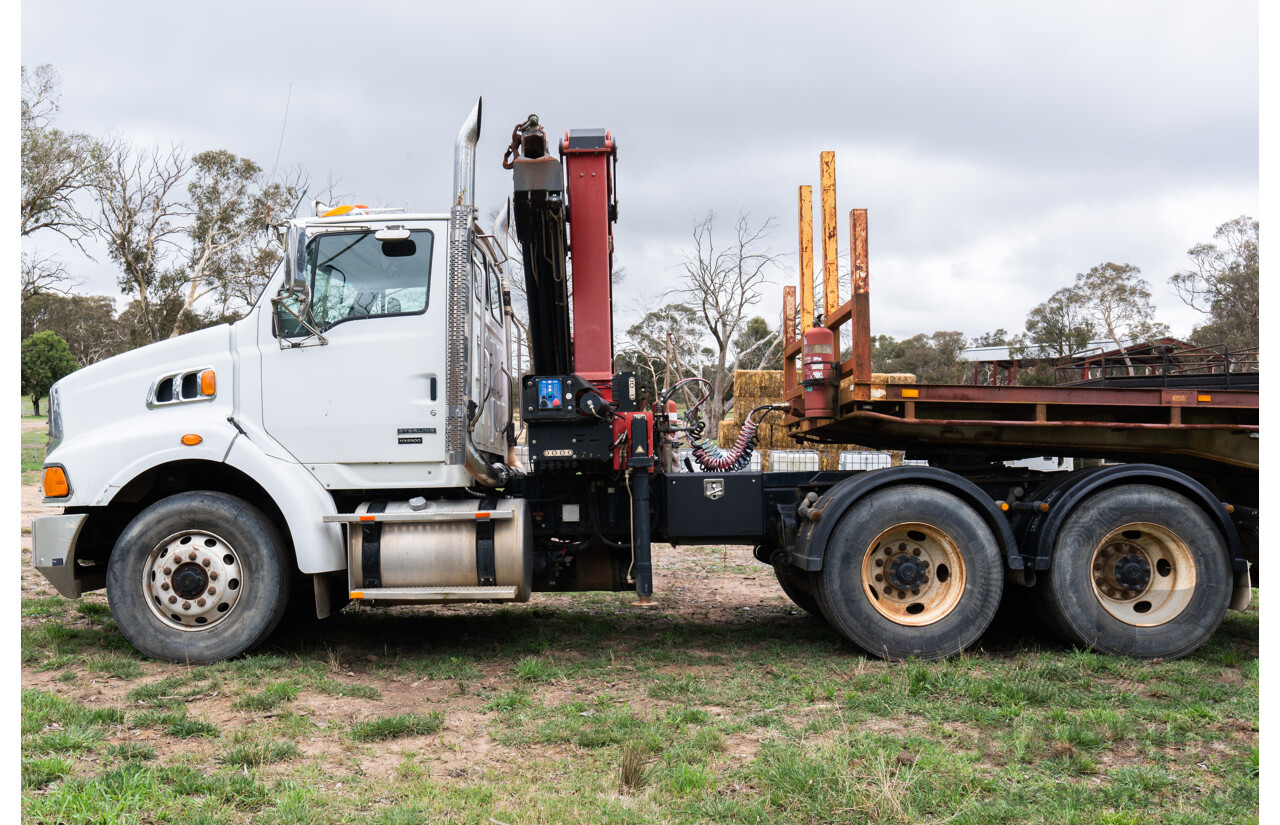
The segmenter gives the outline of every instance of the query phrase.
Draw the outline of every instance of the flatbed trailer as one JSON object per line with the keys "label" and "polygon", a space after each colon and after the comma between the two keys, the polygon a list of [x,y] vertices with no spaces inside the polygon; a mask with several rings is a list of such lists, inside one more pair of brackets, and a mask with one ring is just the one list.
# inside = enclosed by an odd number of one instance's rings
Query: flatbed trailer
{"label": "flatbed trailer", "polygon": [[[785,426],[796,441],[899,450],[930,465],[847,473],[759,474],[767,525],[756,557],[773,565],[784,590],[805,609],[821,615],[862,647],[890,658],[943,656],[974,644],[994,613],[1002,589],[989,570],[993,554],[1009,585],[1031,589],[1041,613],[1067,641],[1114,653],[1151,658],[1186,655],[1210,637],[1228,607],[1244,609],[1258,571],[1258,392],[1220,388],[1222,376],[1206,376],[1211,388],[1199,388],[1185,375],[1172,386],[1143,387],[931,385],[888,380],[872,375],[867,210],[850,212],[850,300],[838,302],[833,154],[822,153],[823,307],[815,312],[810,186],[799,187],[800,284],[783,288]],[[1076,468],[1047,474],[1003,463],[1036,456],[1072,457]],[[671,523],[665,532],[679,542],[680,526]]]}

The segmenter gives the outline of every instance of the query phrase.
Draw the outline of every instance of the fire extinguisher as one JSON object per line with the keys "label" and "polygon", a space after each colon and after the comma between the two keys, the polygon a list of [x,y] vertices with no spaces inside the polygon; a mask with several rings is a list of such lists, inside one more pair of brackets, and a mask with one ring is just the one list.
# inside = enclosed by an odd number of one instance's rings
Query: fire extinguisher
{"label": "fire extinguisher", "polygon": [[802,353],[803,369],[804,406],[806,418],[835,418],[835,398],[837,386],[837,365],[834,359],[834,335],[832,331],[823,327],[814,327],[804,332]]}

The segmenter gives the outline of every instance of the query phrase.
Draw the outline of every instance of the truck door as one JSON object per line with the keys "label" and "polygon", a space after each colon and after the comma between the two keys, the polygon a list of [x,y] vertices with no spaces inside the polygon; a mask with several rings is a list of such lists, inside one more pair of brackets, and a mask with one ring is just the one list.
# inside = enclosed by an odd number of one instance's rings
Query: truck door
{"label": "truck door", "polygon": [[430,484],[424,464],[444,461],[444,306],[446,223],[410,222],[408,239],[379,241],[370,227],[337,227],[312,234],[307,240],[306,271],[312,293],[311,318],[324,340],[323,344],[283,310],[273,317],[269,304],[259,327],[263,428],[301,462],[333,487],[383,487]]}

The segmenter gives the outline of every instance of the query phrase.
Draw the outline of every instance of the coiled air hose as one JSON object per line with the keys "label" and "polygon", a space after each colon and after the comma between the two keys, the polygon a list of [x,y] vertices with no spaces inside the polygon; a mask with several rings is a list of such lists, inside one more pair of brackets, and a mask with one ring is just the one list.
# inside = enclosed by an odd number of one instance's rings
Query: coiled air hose
{"label": "coiled air hose", "polygon": [[[748,468],[757,440],[757,430],[768,412],[786,410],[788,406],[774,404],[755,407],[748,414],[745,422],[733,446],[727,450],[721,448],[712,440],[700,437],[706,425],[701,421],[694,425],[690,440],[693,457],[704,470],[719,472],[736,472]],[[766,411],[757,419],[753,419],[752,415],[761,410]]]}

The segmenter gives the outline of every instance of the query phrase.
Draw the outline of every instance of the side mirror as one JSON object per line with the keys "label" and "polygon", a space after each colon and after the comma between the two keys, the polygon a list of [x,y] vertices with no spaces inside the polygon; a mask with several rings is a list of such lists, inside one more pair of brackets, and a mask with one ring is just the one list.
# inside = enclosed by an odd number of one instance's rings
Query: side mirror
{"label": "side mirror", "polygon": [[284,281],[282,285],[282,297],[285,293],[298,297],[302,304],[309,304],[309,282],[306,275],[306,257],[305,236],[297,225],[290,224],[287,229],[284,260]]}
{"label": "side mirror", "polygon": [[311,301],[310,286],[306,270],[306,253],[305,234],[300,226],[290,223],[286,228],[284,237],[283,280],[279,291],[272,301],[278,316],[282,311],[292,316],[305,326],[310,326],[307,320]]}

